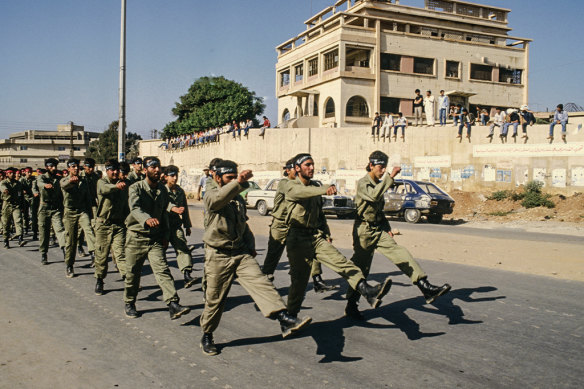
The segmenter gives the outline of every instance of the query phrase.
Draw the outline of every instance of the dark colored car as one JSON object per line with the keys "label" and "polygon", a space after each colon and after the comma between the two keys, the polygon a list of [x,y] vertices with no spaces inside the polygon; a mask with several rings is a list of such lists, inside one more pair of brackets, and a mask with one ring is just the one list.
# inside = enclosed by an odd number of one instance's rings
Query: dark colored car
{"label": "dark colored car", "polygon": [[412,223],[417,223],[423,214],[430,223],[441,223],[444,214],[451,214],[455,205],[455,201],[443,190],[431,182],[402,179],[396,179],[394,184],[384,195],[385,201],[384,212],[390,215],[403,216],[406,221]]}

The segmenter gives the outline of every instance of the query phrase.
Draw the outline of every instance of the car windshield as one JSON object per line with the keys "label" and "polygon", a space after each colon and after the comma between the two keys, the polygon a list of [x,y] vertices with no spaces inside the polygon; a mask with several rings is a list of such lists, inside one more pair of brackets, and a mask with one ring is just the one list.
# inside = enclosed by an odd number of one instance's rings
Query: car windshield
{"label": "car windshield", "polygon": [[439,194],[444,195],[445,193],[436,186],[434,184],[428,183],[417,183],[419,187],[423,190],[428,194]]}
{"label": "car windshield", "polygon": [[248,181],[250,185],[250,189],[261,189],[258,184],[252,181]]}

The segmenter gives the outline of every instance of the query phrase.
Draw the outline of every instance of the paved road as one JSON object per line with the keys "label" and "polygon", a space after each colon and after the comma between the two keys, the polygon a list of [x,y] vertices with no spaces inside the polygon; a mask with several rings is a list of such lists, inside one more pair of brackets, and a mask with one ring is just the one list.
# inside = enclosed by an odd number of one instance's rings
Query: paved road
{"label": "paved road", "polygon": [[[302,314],[313,316],[313,324],[295,338],[282,341],[277,323],[263,318],[240,286],[233,285],[221,325],[214,336],[223,353],[216,357],[205,357],[199,350],[200,328],[198,322],[202,307],[200,284],[191,290],[183,290],[173,252],[169,255],[182,303],[192,307],[193,312],[177,321],[170,321],[154,278],[148,269],[137,306],[144,316],[134,320],[124,317],[122,298],[123,284],[111,269],[106,282],[107,295],[93,295],[94,280],[87,259],[78,260],[75,279],[65,279],[63,260],[56,248],[50,251],[50,266],[40,266],[36,242],[24,248],[0,251],[0,388],[26,387],[165,388],[197,387],[224,388],[292,387],[327,388],[367,388],[428,386],[437,388],[548,387],[581,387],[584,376],[584,283],[422,260],[422,265],[435,283],[449,281],[454,290],[432,305],[425,304],[416,287],[387,260],[375,257],[372,278],[379,281],[388,273],[394,275],[394,286],[379,310],[365,310],[366,323],[354,323],[343,317],[345,283],[326,268],[324,276],[342,286],[336,293],[318,294],[308,290]],[[283,261],[277,271],[275,283],[282,295],[287,295],[287,262]],[[266,247],[266,237],[257,235],[258,247]],[[203,231],[195,229],[192,243],[200,240]],[[201,269],[201,250],[197,250],[197,269]],[[260,251],[260,264],[266,251]]]}

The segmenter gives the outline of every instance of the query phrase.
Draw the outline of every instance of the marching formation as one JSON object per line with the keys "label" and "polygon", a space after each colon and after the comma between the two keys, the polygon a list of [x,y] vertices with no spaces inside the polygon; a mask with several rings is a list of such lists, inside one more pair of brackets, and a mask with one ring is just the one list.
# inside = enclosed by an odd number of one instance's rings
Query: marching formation
{"label": "marching formation", "polygon": [[[251,170],[239,171],[236,162],[214,158],[209,166],[210,176],[204,185],[204,270],[202,282],[205,305],[199,321],[203,332],[200,345],[206,355],[216,355],[218,351],[212,336],[218,327],[232,282],[236,280],[247,292],[265,317],[279,322],[283,338],[288,337],[309,324],[311,317],[298,318],[310,276],[317,293],[336,288],[323,281],[321,265],[327,266],[348,282],[346,316],[356,320],[364,320],[357,304],[361,296],[375,309],[393,285],[390,276],[378,285],[367,281],[374,253],[378,251],[399,267],[419,288],[428,304],[451,289],[450,285],[434,286],[408,250],[396,243],[383,211],[383,195],[393,184],[393,179],[401,170],[397,166],[387,173],[388,156],[379,150],[369,156],[366,175],[359,180],[355,199],[357,210],[353,231],[354,254],[349,260],[335,248],[322,207],[322,195],[336,195],[336,186],[321,186],[313,180],[314,160],[310,154],[298,154],[287,162],[276,193],[267,253],[262,268],[258,263],[254,236],[249,227],[246,205],[240,193],[249,187],[248,181],[253,175]],[[186,243],[192,227],[185,192],[177,183],[179,170],[175,165],[162,168],[158,157],[133,160],[133,170],[129,164],[108,160],[103,175],[95,171],[95,161],[87,157],[82,164],[75,158],[68,159],[66,172],[57,171],[58,160],[51,158],[45,160],[45,170],[38,169],[36,179],[31,168],[4,170],[5,179],[0,182],[4,247],[8,249],[12,231],[20,246],[26,245],[25,236],[31,229],[33,241],[39,238],[39,250],[42,264],[47,264],[50,236],[64,256],[66,278],[74,278],[76,254],[85,255],[82,242],[86,242],[95,272],[95,295],[103,295],[110,257],[125,284],[123,296],[126,317],[140,317],[136,304],[144,262],[148,260],[172,320],[190,312],[190,308],[181,305],[166,256],[167,247],[171,244],[176,252],[178,267],[184,277],[186,289],[198,280],[192,276],[192,248]],[[274,273],[285,247],[290,267],[290,287],[286,303],[273,285]]]}

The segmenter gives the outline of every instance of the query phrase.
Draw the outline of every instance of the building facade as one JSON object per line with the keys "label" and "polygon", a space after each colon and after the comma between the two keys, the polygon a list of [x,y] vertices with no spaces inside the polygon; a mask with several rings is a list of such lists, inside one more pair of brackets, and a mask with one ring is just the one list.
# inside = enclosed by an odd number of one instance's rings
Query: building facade
{"label": "building facade", "polygon": [[340,0],[305,22],[306,28],[304,32],[277,46],[278,60],[276,66],[276,94],[278,98],[278,122],[288,126],[301,127],[343,127],[360,126],[370,123],[375,112],[412,115],[414,89],[421,89],[423,96],[428,89],[437,97],[440,90],[445,90],[453,104],[491,109],[496,106],[517,107],[528,102],[529,39],[509,36],[508,15],[511,10],[455,0],[425,0],[425,8],[405,6],[397,0]]}
{"label": "building facade", "polygon": [[0,168],[15,167],[24,167],[28,166],[37,167],[43,167],[45,158],[54,157],[64,162],[72,155],[77,158],[82,159],[86,152],[90,142],[98,138],[99,133],[85,131],[83,126],[71,124],[57,126],[57,131],[26,130],[26,131],[11,133],[8,139],[0,140]]}

